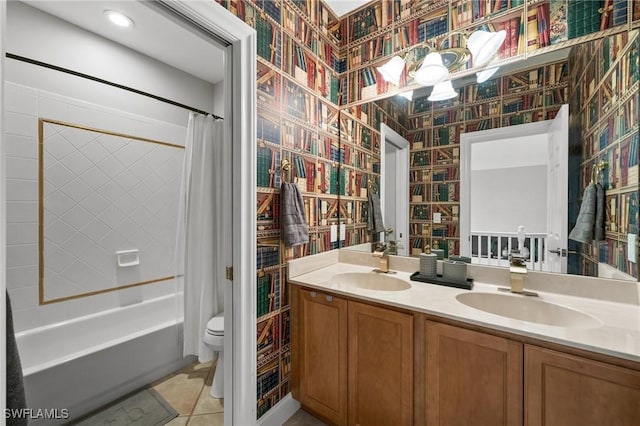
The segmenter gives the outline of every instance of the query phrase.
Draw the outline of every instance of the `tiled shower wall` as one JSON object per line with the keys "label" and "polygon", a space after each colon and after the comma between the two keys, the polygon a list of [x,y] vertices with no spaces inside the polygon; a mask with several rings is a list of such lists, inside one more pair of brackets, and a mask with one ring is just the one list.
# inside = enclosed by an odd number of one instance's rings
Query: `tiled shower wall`
{"label": "tiled shower wall", "polygon": [[[5,129],[7,176],[7,287],[13,303],[15,327],[20,331],[172,293],[176,290],[173,280],[83,298],[45,305],[38,305],[38,118],[45,118],[183,145],[186,135],[186,128],[17,84],[7,83]],[[56,235],[68,242],[65,252],[77,254],[75,261],[90,267],[89,257],[102,252],[111,266],[111,278],[115,276],[115,249],[141,248],[141,265],[151,265],[152,261],[145,255],[144,248],[150,246],[150,237],[173,241],[177,227],[169,225],[167,221],[156,229],[144,229],[135,222],[152,213],[170,214],[167,206],[175,206],[176,193],[180,181],[179,170],[184,150],[174,149],[180,153],[157,155],[154,160],[139,162],[140,152],[129,152],[127,159],[121,158],[115,163],[117,156],[89,154],[88,145],[66,147],[66,163],[61,163],[56,175],[62,184],[72,177],[72,170],[86,169],[79,175],[91,190],[62,193],[67,198],[76,197],[83,207],[74,217],[62,223]],[[156,256],[154,263],[159,275],[169,273],[163,259]],[[121,228],[115,226],[115,216],[103,216],[114,207],[122,214]],[[103,214],[100,227],[104,232],[97,233],[96,218]],[[113,179],[106,179],[101,167],[114,173]],[[44,192],[53,190],[48,182]],[[86,281],[96,279],[93,272]],[[158,192],[160,186],[167,190]],[[119,194],[120,198],[108,199]],[[120,235],[121,241],[114,237]]]}

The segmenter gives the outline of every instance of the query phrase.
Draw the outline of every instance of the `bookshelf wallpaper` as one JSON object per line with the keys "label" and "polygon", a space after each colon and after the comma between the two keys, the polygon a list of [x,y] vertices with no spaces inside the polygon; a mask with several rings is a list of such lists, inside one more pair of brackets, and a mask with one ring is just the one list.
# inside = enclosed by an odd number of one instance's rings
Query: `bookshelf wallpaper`
{"label": "bookshelf wallpaper", "polygon": [[[395,55],[407,52],[414,43],[434,38],[453,46],[461,43],[460,37],[449,32],[476,28],[505,29],[509,35],[498,56],[505,63],[640,26],[640,2],[626,0],[583,1],[579,0],[376,0],[339,19],[322,0],[215,0],[257,31],[257,39],[257,241],[257,417],[261,417],[290,390],[289,300],[286,267],[287,260],[371,240],[366,228],[368,213],[366,207],[367,190],[378,190],[380,177],[380,123],[385,123],[411,141],[411,244],[420,249],[427,242],[456,254],[459,175],[457,143],[461,132],[550,118],[568,97],[565,64],[548,65],[491,81],[478,88],[463,87],[457,100],[432,104],[421,98],[411,102],[383,99],[413,87],[398,88],[383,81],[374,69]],[[302,191],[309,225],[310,242],[292,249],[282,246],[279,236],[279,187],[283,179],[296,182]],[[330,226],[344,223],[345,231],[335,243],[330,240]],[[437,225],[428,221],[434,212],[442,212],[443,222]],[[290,172],[281,174],[280,165],[285,158],[293,164]],[[591,3],[607,11],[593,22],[597,11]],[[627,139],[619,144],[621,154],[627,143]]]}
{"label": "bookshelf wallpaper", "polygon": [[598,276],[598,263],[605,263],[637,280],[638,276],[637,263],[628,261],[628,243],[627,234],[638,234],[638,195],[639,187],[638,172],[639,154],[638,149],[639,131],[638,122],[639,90],[639,43],[638,30],[633,30],[574,47],[569,58],[571,96],[570,101],[575,137],[571,140],[578,146],[570,148],[572,167],[578,171],[570,188],[581,188],[570,194],[570,217],[576,218],[583,192],[592,179],[595,164],[605,162],[606,166],[599,176],[600,183],[604,186],[606,201],[606,231],[605,240],[587,245],[573,242],[569,248],[580,253],[571,266],[576,274]]}

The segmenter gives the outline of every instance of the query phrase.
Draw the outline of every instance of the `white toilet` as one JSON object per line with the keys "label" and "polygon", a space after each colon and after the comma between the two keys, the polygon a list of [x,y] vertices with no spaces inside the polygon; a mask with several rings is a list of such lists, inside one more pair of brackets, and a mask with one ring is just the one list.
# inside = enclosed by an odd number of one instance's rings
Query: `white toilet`
{"label": "white toilet", "polygon": [[222,312],[221,314],[215,316],[208,321],[206,330],[203,337],[204,343],[214,351],[218,352],[216,369],[214,375],[210,393],[213,398],[224,398],[224,368],[223,355],[224,333],[224,316]]}

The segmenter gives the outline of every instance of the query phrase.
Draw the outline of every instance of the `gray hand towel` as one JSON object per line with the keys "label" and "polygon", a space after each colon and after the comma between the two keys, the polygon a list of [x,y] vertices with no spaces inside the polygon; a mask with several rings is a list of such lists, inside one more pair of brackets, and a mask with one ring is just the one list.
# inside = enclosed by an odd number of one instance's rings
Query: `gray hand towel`
{"label": "gray hand towel", "polygon": [[285,246],[288,247],[304,243],[308,243],[309,239],[307,223],[305,214],[304,203],[302,196],[297,185],[284,181],[281,185],[280,201],[281,225],[281,238]]}
{"label": "gray hand towel", "polygon": [[368,224],[367,229],[375,233],[385,231],[383,223],[380,202],[378,195],[370,191],[368,193],[368,206],[369,204]]}
{"label": "gray hand towel", "polygon": [[584,191],[582,203],[576,222],[576,224],[569,235],[569,239],[587,244],[591,243],[593,239],[595,218],[596,214],[596,200],[597,196],[596,185],[591,182]]}
{"label": "gray hand towel", "polygon": [[[8,292],[6,294],[6,391],[6,407],[9,409],[21,409],[26,408],[26,400],[22,369],[17,345],[14,332],[11,303]],[[27,425],[28,421],[26,417],[22,418],[7,418],[7,425],[14,425],[18,426]]]}
{"label": "gray hand towel", "polygon": [[599,182],[596,186],[596,205],[595,216],[594,239],[597,241],[601,241],[605,239],[605,205],[606,205],[604,188]]}

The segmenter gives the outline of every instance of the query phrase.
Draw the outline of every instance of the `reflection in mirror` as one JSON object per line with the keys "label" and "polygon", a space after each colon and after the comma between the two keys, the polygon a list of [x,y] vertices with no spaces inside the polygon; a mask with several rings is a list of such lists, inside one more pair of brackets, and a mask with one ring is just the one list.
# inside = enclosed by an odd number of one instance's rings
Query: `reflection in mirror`
{"label": "reflection in mirror", "polygon": [[[431,102],[427,100],[431,88],[415,90],[412,102],[398,96],[345,107],[341,111],[341,124],[352,131],[353,138],[370,140],[371,157],[375,163],[381,152],[375,148],[380,142],[380,124],[384,123],[410,142],[408,194],[410,198],[407,255],[417,256],[427,247],[444,249],[446,255],[461,254],[461,150],[462,136],[485,130],[502,128],[554,119],[563,104],[569,104],[568,182],[567,195],[561,205],[568,211],[562,223],[569,232],[575,226],[585,190],[592,179],[594,164],[605,162],[607,166],[598,179],[605,192],[605,219],[604,240],[584,244],[557,235],[554,243],[540,239],[546,230],[526,229],[527,237],[525,244],[530,253],[530,263],[555,256],[559,261],[554,270],[587,276],[637,280],[638,181],[638,30],[626,31],[574,45],[562,51],[552,50],[506,66],[486,82],[478,84],[465,76],[453,82],[459,96],[449,101]],[[360,244],[372,239],[355,223],[347,226],[345,246]],[[517,187],[517,181],[503,179],[489,188],[477,188],[487,195],[506,190],[507,183]],[[366,209],[361,208],[361,200],[347,193],[340,204],[352,203],[354,213],[366,217]],[[503,253],[487,241],[478,253],[492,253],[497,263]],[[378,176],[375,168],[365,168],[373,178],[385,182],[385,176]],[[506,217],[523,216],[502,205]],[[522,183],[523,193],[531,198],[530,183]],[[483,209],[498,210],[489,202],[482,202]],[[512,226],[507,231],[515,234],[517,227]],[[547,212],[555,208],[547,202]],[[360,175],[358,169],[346,172]]]}
{"label": "reflection in mirror", "polygon": [[567,189],[568,105],[564,105],[554,119],[470,133],[461,134],[460,250],[462,255],[471,257],[473,263],[508,267],[510,254],[517,250],[523,257],[529,269],[550,272],[567,273],[567,225]]}

